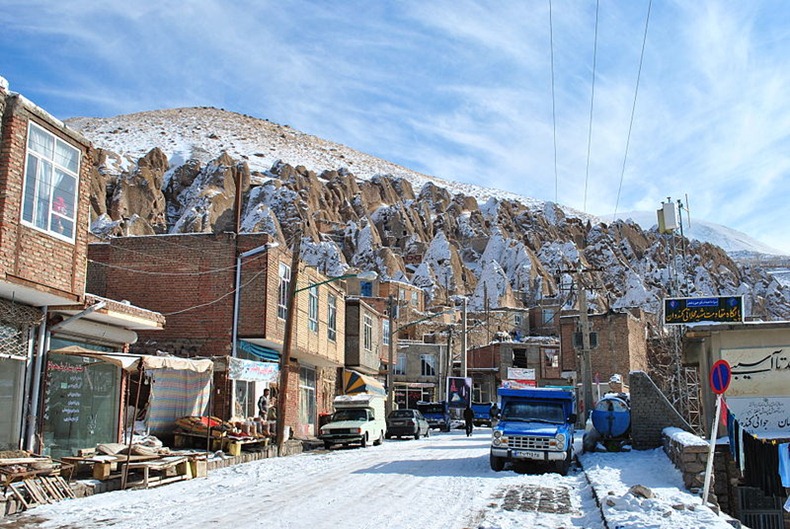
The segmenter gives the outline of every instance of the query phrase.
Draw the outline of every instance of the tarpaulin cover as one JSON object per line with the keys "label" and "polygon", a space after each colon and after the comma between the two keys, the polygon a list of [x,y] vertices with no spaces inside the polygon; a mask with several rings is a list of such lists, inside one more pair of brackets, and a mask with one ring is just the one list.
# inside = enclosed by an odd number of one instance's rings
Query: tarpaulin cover
{"label": "tarpaulin cover", "polygon": [[146,423],[151,432],[171,432],[175,427],[176,420],[182,417],[203,415],[207,413],[210,393],[211,377],[211,370],[200,373],[188,370],[156,369],[151,372],[152,380],[148,415]]}
{"label": "tarpaulin cover", "polygon": [[280,357],[280,353],[273,349],[255,344],[244,340],[238,340],[237,345],[239,349],[248,353],[264,361],[278,362]]}
{"label": "tarpaulin cover", "polygon": [[366,393],[386,395],[386,391],[382,383],[371,377],[352,371],[343,371],[343,385],[345,394],[362,393]]}
{"label": "tarpaulin cover", "polygon": [[101,352],[77,346],[70,346],[51,350],[50,353],[78,356],[93,358],[113,364],[127,371],[137,370],[141,361],[144,370],[165,369],[184,370],[198,372],[213,371],[213,361],[209,359],[193,359],[170,356],[139,355],[119,352]]}

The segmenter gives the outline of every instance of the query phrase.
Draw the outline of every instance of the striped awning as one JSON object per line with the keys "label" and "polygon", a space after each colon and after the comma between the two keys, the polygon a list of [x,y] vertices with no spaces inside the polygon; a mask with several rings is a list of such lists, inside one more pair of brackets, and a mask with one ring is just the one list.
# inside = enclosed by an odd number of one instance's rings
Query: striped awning
{"label": "striped awning", "polygon": [[366,393],[386,395],[386,391],[383,384],[374,378],[352,371],[347,370],[343,372],[343,386],[345,394]]}
{"label": "striped awning", "polygon": [[280,358],[280,353],[273,349],[259,345],[243,340],[238,340],[237,345],[239,349],[264,361],[275,362],[279,362]]}

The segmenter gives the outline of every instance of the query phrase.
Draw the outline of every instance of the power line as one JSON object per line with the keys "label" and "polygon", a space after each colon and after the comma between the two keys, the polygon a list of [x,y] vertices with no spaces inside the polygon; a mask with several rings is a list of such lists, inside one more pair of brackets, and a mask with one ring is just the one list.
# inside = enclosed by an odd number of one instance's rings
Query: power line
{"label": "power line", "polygon": [[[226,298],[231,295],[235,294],[236,290],[235,288],[210,301],[196,305],[178,311],[167,313],[161,313],[165,316],[171,316],[181,314],[196,309],[214,304]],[[256,273],[246,282],[240,285],[239,291],[245,287],[250,284],[260,276],[268,272],[264,269]]]}
{"label": "power line", "polygon": [[549,0],[549,12],[550,34],[551,75],[552,108],[553,128],[554,156],[555,190],[555,203],[558,203],[558,183],[557,150],[556,117],[555,88],[554,58],[553,43],[553,32],[552,9],[552,5],[551,0]]}
{"label": "power line", "polygon": [[639,86],[640,82],[645,48],[652,4],[652,0],[649,0],[644,32],[638,72],[635,89],[629,126],[623,162],[621,172],[613,218],[615,221],[624,177],[625,166],[627,158],[634,118]]}
{"label": "power line", "polygon": [[583,211],[587,211],[586,205],[587,203],[587,193],[588,187],[591,146],[593,116],[597,59],[597,44],[598,34],[599,12],[599,0],[596,0],[596,13],[595,18],[594,41],[593,64],[592,72],[591,89],[590,110],[588,132],[587,158],[584,190]]}

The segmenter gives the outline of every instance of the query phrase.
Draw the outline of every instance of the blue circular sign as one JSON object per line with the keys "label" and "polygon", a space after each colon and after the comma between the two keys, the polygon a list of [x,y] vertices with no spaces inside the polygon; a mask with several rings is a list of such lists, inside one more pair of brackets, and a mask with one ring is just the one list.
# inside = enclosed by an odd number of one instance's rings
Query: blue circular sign
{"label": "blue circular sign", "polygon": [[713,392],[718,395],[724,393],[727,389],[731,380],[731,368],[728,362],[724,360],[719,360],[711,367],[710,378],[710,385]]}

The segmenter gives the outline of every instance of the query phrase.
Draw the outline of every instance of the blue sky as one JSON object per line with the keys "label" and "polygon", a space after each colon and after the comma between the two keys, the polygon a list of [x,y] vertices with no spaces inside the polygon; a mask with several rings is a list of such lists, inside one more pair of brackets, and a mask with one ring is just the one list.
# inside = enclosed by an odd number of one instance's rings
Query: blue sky
{"label": "blue sky", "polygon": [[[431,1],[188,1],[4,0],[0,15],[0,74],[18,91],[57,117],[108,116],[170,107],[211,106],[265,118],[444,179],[481,184],[559,203],[609,218],[613,211],[656,210],[666,198],[689,198],[691,216],[732,227],[790,255],[790,1],[551,0],[507,2]],[[650,15],[642,53],[648,7]]]}

